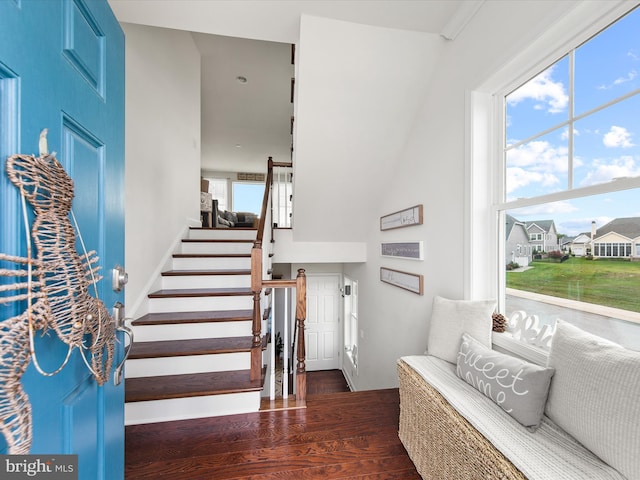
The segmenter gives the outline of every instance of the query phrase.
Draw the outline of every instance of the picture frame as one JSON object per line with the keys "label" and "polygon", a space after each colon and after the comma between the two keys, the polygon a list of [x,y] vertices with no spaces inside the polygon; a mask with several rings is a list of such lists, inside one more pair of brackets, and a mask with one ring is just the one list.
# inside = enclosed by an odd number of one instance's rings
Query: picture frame
{"label": "picture frame", "polygon": [[409,259],[412,260],[424,260],[423,247],[423,241],[417,241],[415,242],[381,242],[380,252],[381,256],[388,257]]}
{"label": "picture frame", "polygon": [[423,275],[411,273],[384,267],[380,267],[380,280],[384,282],[420,295],[423,295],[424,285]]}
{"label": "picture frame", "polygon": [[383,231],[417,225],[421,225],[423,222],[423,205],[420,204],[380,217],[380,230]]}

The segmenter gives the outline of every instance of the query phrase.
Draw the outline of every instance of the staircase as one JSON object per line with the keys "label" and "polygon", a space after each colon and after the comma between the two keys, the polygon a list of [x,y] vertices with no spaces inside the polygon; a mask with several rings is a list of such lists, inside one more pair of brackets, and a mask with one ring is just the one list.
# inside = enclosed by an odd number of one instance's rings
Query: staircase
{"label": "staircase", "polygon": [[127,425],[253,412],[259,410],[263,379],[250,380],[253,307],[251,284],[251,249],[256,238],[256,229],[215,229],[191,228],[187,238],[182,241],[181,252],[173,256],[172,270],[162,273],[162,289],[149,294],[149,313],[131,322],[135,340],[126,364],[125,405],[125,421]]}

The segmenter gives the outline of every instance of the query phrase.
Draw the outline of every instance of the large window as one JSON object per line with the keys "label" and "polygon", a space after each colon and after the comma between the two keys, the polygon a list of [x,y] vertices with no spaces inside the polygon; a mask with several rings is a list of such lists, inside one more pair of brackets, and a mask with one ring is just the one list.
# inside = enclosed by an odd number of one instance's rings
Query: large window
{"label": "large window", "polygon": [[[502,120],[502,178],[494,207],[501,227],[500,281],[501,305],[508,317],[520,311],[536,315],[542,324],[552,324],[558,317],[640,351],[640,262],[637,254],[640,250],[640,87],[640,10],[638,7],[529,78],[499,96],[502,100],[499,115]],[[520,233],[511,225],[546,224],[554,223],[557,245],[530,245],[531,257],[520,257],[523,265],[513,266],[509,235]],[[551,232],[529,234],[531,242],[551,237]]]}

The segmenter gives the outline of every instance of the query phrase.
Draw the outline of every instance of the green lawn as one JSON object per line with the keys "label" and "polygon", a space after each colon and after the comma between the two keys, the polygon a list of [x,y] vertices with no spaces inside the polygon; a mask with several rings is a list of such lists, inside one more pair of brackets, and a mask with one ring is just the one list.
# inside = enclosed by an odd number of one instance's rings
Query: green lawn
{"label": "green lawn", "polygon": [[506,272],[506,286],[511,288],[623,309],[640,313],[640,262],[635,262],[612,260],[587,260],[581,257],[574,257],[562,263],[552,263],[535,261],[530,264],[531,268],[523,272]]}

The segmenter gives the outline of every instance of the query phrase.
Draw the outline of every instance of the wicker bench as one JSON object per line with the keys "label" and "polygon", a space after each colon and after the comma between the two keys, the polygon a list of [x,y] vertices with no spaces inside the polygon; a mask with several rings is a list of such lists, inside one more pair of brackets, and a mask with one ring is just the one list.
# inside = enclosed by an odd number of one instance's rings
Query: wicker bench
{"label": "wicker bench", "polygon": [[[525,428],[492,401],[457,376],[455,366],[433,355],[404,356],[397,362],[400,398],[399,437],[422,478],[426,480],[484,480],[489,479],[528,480],[640,480],[637,472],[626,477],[583,445],[545,415],[535,432]],[[635,461],[635,439],[630,461]],[[634,426],[638,420],[630,420]]]}
{"label": "wicker bench", "polygon": [[400,393],[399,436],[420,475],[425,479],[442,480],[446,479],[465,480],[490,479],[520,480],[527,479],[517,468],[444,399],[440,393],[421,377],[421,375],[400,359],[398,366]]}

